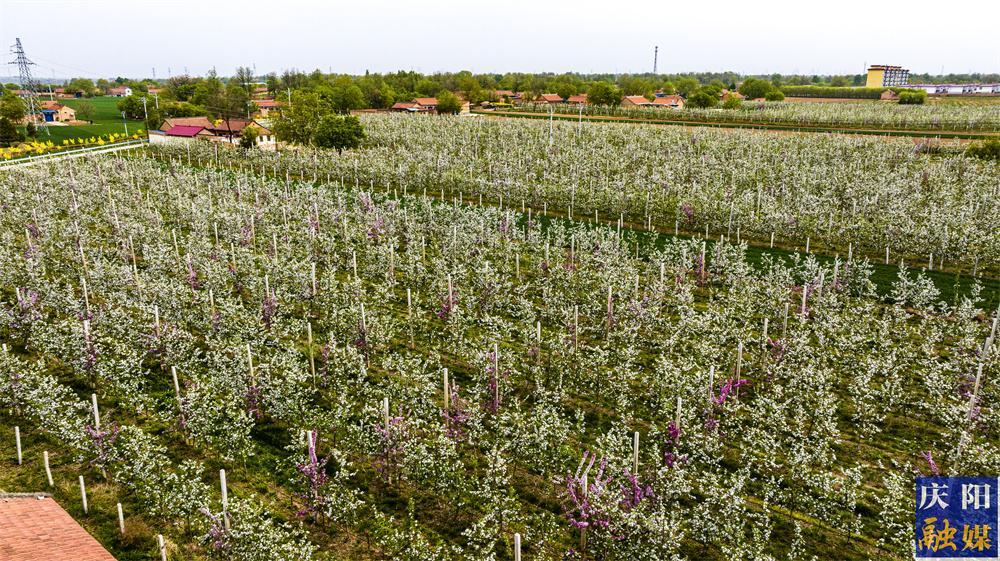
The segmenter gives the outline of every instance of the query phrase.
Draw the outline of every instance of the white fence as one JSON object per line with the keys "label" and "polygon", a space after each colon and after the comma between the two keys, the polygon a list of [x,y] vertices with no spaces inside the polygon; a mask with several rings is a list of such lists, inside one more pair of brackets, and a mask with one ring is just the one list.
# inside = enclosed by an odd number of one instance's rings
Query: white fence
{"label": "white fence", "polygon": [[138,148],[147,144],[147,139],[138,139],[129,141],[99,146],[92,146],[83,148],[68,150],[63,150],[32,156],[17,158],[9,160],[0,161],[0,169],[25,165],[31,165],[37,163],[42,163],[48,160],[56,160],[66,158],[78,157],[92,153],[99,153]]}

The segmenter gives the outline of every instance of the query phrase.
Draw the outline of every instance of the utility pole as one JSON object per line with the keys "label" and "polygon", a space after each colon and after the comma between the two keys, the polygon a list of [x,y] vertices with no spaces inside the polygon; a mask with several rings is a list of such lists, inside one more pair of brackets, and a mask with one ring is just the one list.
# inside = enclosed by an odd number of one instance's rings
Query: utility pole
{"label": "utility pole", "polygon": [[657,73],[658,51],[658,46],[654,46],[654,60],[653,71],[654,77]]}
{"label": "utility pole", "polygon": [[[147,107],[147,100],[146,96],[142,96],[142,100],[144,112],[144,121],[146,126],[147,132],[149,128],[149,121]],[[127,132],[126,135],[127,137]]]}
{"label": "utility pole", "polygon": [[[16,37],[16,41],[11,50],[16,59],[9,63],[18,65],[20,87],[22,91],[22,95],[29,109],[29,122],[35,123],[36,114],[35,101],[39,94],[39,85],[32,76],[30,67],[36,64],[27,58],[20,39]],[[51,134],[44,124],[44,118],[36,125],[45,130],[46,134]]]}
{"label": "utility pole", "polygon": [[154,102],[156,109],[159,109],[158,100],[158,94],[154,93],[153,95],[154,99]]}
{"label": "utility pole", "polygon": [[127,123],[126,116],[124,111],[122,111],[121,114],[123,119],[123,123],[126,137],[128,136]]}
{"label": "utility pole", "polygon": [[288,99],[289,107],[290,109],[292,105],[291,90],[290,88],[287,88],[287,93]]}

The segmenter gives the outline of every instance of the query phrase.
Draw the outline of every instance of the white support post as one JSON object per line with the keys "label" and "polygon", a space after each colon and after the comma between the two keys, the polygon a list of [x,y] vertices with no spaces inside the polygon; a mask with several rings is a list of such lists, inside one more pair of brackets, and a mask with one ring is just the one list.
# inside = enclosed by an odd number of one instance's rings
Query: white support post
{"label": "white support post", "polygon": [[17,460],[17,464],[22,466],[22,448],[20,432],[19,426],[15,426],[15,437]]}
{"label": "white support post", "polygon": [[49,487],[53,487],[54,485],[53,479],[50,467],[49,459],[49,455],[47,451],[43,451],[43,459],[48,485]]}
{"label": "white support post", "polygon": [[86,490],[83,476],[81,474],[79,477],[79,485],[81,494],[83,510],[86,515],[89,512],[87,498]]}
{"label": "white support post", "polygon": [[125,528],[122,503],[121,505],[120,501],[117,505],[117,510],[120,532],[123,536],[125,533]]}
{"label": "white support post", "polygon": [[220,480],[221,496],[223,512],[223,520],[225,529],[228,530],[230,525],[228,514],[228,495],[226,474],[225,469],[220,469]]}
{"label": "white support post", "polygon": [[94,421],[95,425],[95,429],[100,430],[100,416],[98,406],[96,393],[92,393],[92,408]]}
{"label": "white support post", "polygon": [[632,475],[634,476],[638,475],[639,457],[639,432],[635,431],[633,435],[633,458]]}

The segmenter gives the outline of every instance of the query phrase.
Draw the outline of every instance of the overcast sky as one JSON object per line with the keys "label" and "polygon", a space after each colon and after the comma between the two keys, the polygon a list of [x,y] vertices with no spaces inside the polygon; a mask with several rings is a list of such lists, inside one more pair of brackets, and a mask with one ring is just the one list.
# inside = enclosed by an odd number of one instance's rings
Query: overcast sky
{"label": "overcast sky", "polygon": [[[654,45],[660,46],[658,70],[662,73],[733,70],[742,73],[862,73],[865,64],[900,64],[914,72],[1000,72],[1000,0],[743,0],[642,0],[625,2],[574,0],[431,0],[407,1],[367,0],[312,2],[301,0],[0,0],[0,45],[6,49],[19,36],[40,78],[127,76],[162,78],[183,73],[202,74],[214,66],[221,75],[230,75],[238,65],[254,66],[259,74],[289,68],[354,73],[406,70],[496,72],[516,71],[639,72],[652,70]],[[17,75],[17,67],[9,64],[0,74]]]}

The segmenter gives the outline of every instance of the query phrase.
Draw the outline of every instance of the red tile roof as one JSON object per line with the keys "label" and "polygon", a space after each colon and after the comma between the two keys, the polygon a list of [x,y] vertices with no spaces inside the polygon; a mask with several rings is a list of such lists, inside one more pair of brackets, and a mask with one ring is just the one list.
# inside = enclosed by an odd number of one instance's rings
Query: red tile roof
{"label": "red tile roof", "polygon": [[583,94],[575,94],[566,99],[567,103],[587,103],[587,94],[585,93]]}
{"label": "red tile roof", "polygon": [[417,106],[417,104],[413,102],[396,102],[390,109],[397,110],[405,110],[413,108]]}
{"label": "red tile roof", "polygon": [[547,94],[541,94],[538,100],[550,103],[555,103],[562,102],[563,98],[557,94],[551,93]]}
{"label": "red tile roof", "polygon": [[206,117],[202,116],[203,117],[192,117],[170,118],[166,119],[161,127],[161,130],[167,131],[172,127],[183,125],[188,125],[199,126],[205,128],[209,128],[212,126],[212,122]]}
{"label": "red tile roof", "polygon": [[166,135],[170,136],[185,137],[194,137],[203,130],[205,130],[206,127],[194,125],[176,125],[166,131]]}
{"label": "red tile roof", "polygon": [[259,108],[268,108],[268,109],[277,107],[282,105],[282,102],[272,99],[261,99],[254,102]]}
{"label": "red tile roof", "polygon": [[0,559],[11,561],[68,560],[77,561],[115,561],[114,557],[48,495],[1,494],[0,499]]}
{"label": "red tile roof", "polygon": [[58,110],[62,109],[65,106],[55,101],[42,101],[39,106],[43,109]]}
{"label": "red tile roof", "polygon": [[625,96],[623,99],[628,101],[633,104],[638,105],[642,105],[650,103],[648,99],[641,95],[637,96],[633,95],[634,96]]}
{"label": "red tile roof", "polygon": [[679,95],[667,95],[654,98],[653,103],[659,105],[679,105],[684,103],[684,99]]}
{"label": "red tile roof", "polygon": [[433,97],[424,97],[422,98],[415,98],[411,101],[414,103],[423,106],[435,107],[439,104],[437,98]]}

